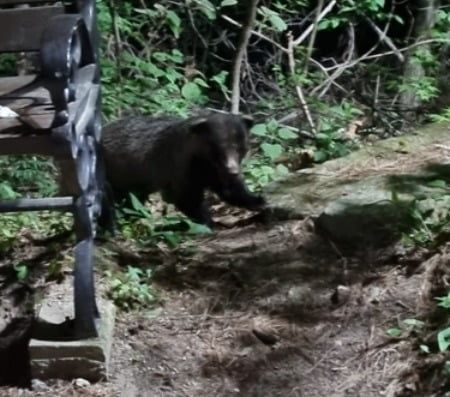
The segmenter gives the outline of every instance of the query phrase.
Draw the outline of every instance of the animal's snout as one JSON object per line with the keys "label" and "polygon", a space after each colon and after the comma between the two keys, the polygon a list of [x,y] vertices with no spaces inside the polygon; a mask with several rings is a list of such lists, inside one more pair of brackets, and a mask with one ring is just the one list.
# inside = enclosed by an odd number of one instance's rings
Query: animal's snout
{"label": "animal's snout", "polygon": [[238,175],[240,172],[240,167],[239,162],[236,156],[229,156],[227,159],[227,161],[226,166],[229,173],[233,175]]}

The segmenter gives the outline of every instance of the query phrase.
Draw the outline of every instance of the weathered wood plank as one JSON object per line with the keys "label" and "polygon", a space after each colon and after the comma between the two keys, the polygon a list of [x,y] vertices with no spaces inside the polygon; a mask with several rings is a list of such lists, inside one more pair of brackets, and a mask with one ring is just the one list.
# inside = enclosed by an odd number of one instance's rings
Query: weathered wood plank
{"label": "weathered wood plank", "polygon": [[24,90],[28,86],[36,79],[36,75],[22,75],[24,76],[0,77],[0,97],[7,95],[13,95],[15,92]]}
{"label": "weathered wood plank", "polygon": [[0,105],[8,107],[18,114],[21,118],[4,118],[0,119],[0,140],[5,133],[12,133],[29,132],[30,127],[40,130],[44,130],[49,129],[54,117],[54,108],[50,98],[49,92],[35,80],[35,76],[32,75],[28,76],[21,76],[0,78]]}
{"label": "weathered wood plank", "polygon": [[0,0],[0,5],[12,5],[27,4],[46,3],[57,3],[62,1],[54,0],[49,1],[41,0]]}
{"label": "weathered wood plank", "polygon": [[0,24],[2,32],[0,36],[0,52],[14,52],[38,50],[40,48],[42,33],[48,24],[51,17],[64,13],[64,7],[62,6],[50,6],[23,8],[0,9]]}

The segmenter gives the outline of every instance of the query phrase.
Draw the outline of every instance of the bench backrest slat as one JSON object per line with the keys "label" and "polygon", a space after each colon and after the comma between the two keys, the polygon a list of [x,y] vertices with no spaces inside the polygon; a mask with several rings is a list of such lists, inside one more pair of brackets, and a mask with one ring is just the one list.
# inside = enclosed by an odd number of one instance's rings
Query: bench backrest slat
{"label": "bench backrest slat", "polygon": [[41,41],[42,32],[48,24],[49,19],[54,16],[64,13],[64,7],[62,6],[48,6],[24,8],[0,9],[0,52],[15,52],[39,50]]}
{"label": "bench backrest slat", "polygon": [[61,1],[55,0],[51,1],[39,0],[0,0],[0,6],[7,5],[15,5],[26,4],[45,3],[49,4],[53,3],[57,3]]}

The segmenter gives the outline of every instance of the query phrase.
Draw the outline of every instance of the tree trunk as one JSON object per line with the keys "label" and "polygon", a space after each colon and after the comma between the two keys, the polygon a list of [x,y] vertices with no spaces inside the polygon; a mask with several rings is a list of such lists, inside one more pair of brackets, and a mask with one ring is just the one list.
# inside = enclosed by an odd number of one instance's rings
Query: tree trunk
{"label": "tree trunk", "polygon": [[[413,48],[407,52],[405,62],[403,73],[403,82],[404,88],[401,94],[400,99],[401,107],[404,112],[405,117],[410,121],[414,121],[416,117],[416,111],[422,103],[417,93],[416,87],[419,80],[427,74],[422,65],[415,59],[414,55],[418,49],[427,49],[429,46],[425,44]],[[436,13],[439,5],[439,0],[414,0],[414,9],[415,21],[413,29],[413,36],[416,43],[428,38],[434,26]]]}
{"label": "tree trunk", "polygon": [[246,52],[249,39],[256,19],[257,7],[259,0],[251,0],[248,4],[246,19],[242,25],[241,35],[240,37],[236,55],[233,64],[232,76],[231,113],[235,114],[239,114],[240,94],[241,67]]}

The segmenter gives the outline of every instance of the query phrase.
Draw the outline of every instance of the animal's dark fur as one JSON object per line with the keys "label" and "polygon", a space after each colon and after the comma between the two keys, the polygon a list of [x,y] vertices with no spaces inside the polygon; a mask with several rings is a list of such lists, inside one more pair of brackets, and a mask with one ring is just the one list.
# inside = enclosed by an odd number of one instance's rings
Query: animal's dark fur
{"label": "animal's dark fur", "polygon": [[250,193],[240,175],[240,163],[248,150],[248,130],[252,122],[237,115],[223,114],[214,114],[203,117],[194,117],[184,120],[170,117],[156,118],[137,116],[122,119],[105,127],[102,140],[107,178],[116,199],[126,197],[131,192],[141,199],[145,199],[151,193],[160,191],[164,200],[174,204],[180,210],[195,221],[200,223],[213,224],[209,212],[204,200],[204,193],[206,189],[213,191],[223,200],[229,204],[253,210],[261,209],[265,203],[264,198]]}

